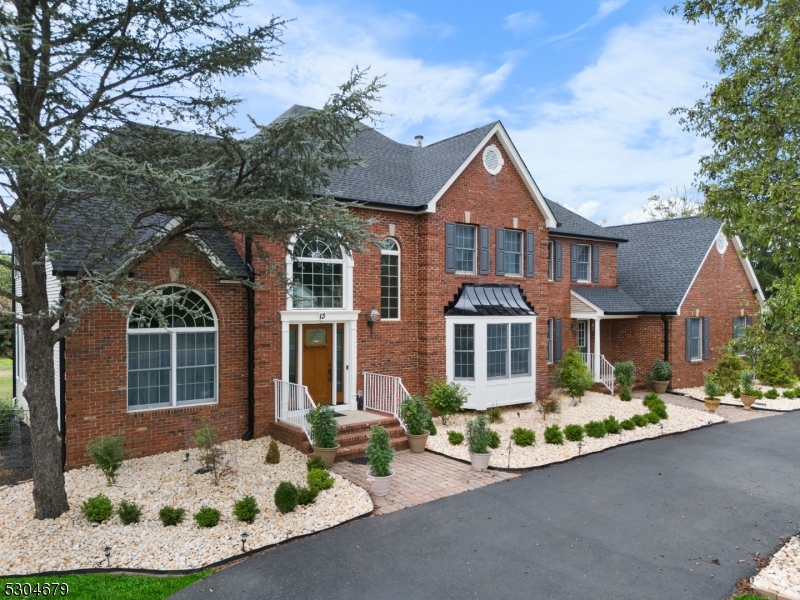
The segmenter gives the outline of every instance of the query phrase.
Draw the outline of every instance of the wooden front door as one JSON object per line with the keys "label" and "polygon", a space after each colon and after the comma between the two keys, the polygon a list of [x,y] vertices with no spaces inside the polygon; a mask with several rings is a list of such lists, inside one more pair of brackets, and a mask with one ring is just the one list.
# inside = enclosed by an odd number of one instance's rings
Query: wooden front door
{"label": "wooden front door", "polygon": [[328,324],[307,325],[302,328],[303,341],[302,374],[302,382],[307,388],[315,404],[332,405],[333,347],[332,325]]}

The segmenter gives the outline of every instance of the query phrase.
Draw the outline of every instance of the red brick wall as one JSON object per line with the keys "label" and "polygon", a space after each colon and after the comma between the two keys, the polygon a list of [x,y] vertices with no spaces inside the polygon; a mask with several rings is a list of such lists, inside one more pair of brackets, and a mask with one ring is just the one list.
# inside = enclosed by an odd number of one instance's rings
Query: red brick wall
{"label": "red brick wall", "polygon": [[177,282],[202,292],[211,303],[218,317],[219,371],[219,404],[128,413],[127,408],[127,317],[119,312],[103,307],[96,307],[83,317],[79,329],[67,339],[65,348],[67,469],[90,463],[84,449],[88,441],[101,436],[124,434],[126,450],[131,458],[192,447],[192,438],[201,417],[205,417],[218,431],[221,441],[241,437],[247,429],[247,318],[245,290],[236,285],[220,284],[215,280],[213,268],[205,257],[193,250],[178,252],[175,247],[158,252],[135,270],[136,277],[158,285],[171,283],[170,267],[181,268],[181,279]]}

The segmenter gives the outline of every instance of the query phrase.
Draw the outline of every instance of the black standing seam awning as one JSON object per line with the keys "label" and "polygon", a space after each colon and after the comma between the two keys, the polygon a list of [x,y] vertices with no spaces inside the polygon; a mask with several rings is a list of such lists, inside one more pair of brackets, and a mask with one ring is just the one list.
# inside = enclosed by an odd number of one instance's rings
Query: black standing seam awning
{"label": "black standing seam awning", "polygon": [[445,316],[536,316],[536,312],[528,302],[519,285],[511,284],[463,284],[453,301],[444,308]]}

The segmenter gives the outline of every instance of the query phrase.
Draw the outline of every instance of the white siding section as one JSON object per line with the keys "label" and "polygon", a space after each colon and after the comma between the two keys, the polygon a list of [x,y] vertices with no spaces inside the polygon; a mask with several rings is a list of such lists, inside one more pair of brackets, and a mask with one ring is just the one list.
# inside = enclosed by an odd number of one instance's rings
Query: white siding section
{"label": "white siding section", "polygon": [[[16,361],[14,367],[14,374],[16,381],[16,391],[15,404],[27,411],[29,407],[23,396],[26,380],[25,357],[24,358],[25,347],[23,331],[20,325],[15,325],[15,355]],[[21,292],[21,281],[17,273],[15,272],[13,281],[14,293],[19,296]],[[19,304],[15,304],[15,313],[21,316],[22,310]]]}
{"label": "white siding section", "polygon": [[579,313],[592,315],[597,314],[595,310],[587,304],[578,298],[574,295],[571,295],[571,313]]}
{"label": "white siding section", "polygon": [[[59,279],[52,274],[52,263],[48,260],[46,264],[47,282],[47,290],[48,304],[51,306],[56,306],[60,303],[61,283]],[[54,374],[55,399],[58,417],[59,428],[61,423],[60,404],[60,381],[61,377],[60,366],[60,344],[56,344],[53,348]],[[58,324],[55,324],[54,329],[58,329]]]}

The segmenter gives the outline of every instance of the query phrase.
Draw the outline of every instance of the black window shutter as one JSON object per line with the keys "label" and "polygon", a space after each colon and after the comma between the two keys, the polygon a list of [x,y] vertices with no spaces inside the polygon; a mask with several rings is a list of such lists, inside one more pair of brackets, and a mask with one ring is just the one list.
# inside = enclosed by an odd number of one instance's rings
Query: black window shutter
{"label": "black window shutter", "polygon": [[496,231],[496,275],[505,275],[504,266],[504,253],[505,231],[506,230],[498,228]]}
{"label": "black window shutter", "polygon": [[554,277],[555,281],[562,281],[563,275],[563,248],[561,242],[555,242],[555,258]]}
{"label": "black window shutter", "polygon": [[702,339],[703,346],[702,350],[703,360],[710,360],[710,322],[709,317],[704,317],[703,320],[703,341]]}
{"label": "black window shutter", "polygon": [[534,277],[535,273],[535,236],[534,232],[527,232],[526,261],[526,277]]}
{"label": "black window shutter", "polygon": [[592,245],[592,282],[599,283],[600,279],[600,245]]}
{"label": "black window shutter", "polygon": [[753,317],[751,316],[747,316],[746,319],[746,326],[748,327],[752,327],[753,323]]}
{"label": "black window shutter", "polygon": [[480,275],[489,275],[489,256],[490,234],[490,228],[487,226],[480,226]]}
{"label": "black window shutter", "polygon": [[553,352],[553,358],[554,362],[559,362],[562,358],[562,319],[554,319],[554,329]]}
{"label": "black window shutter", "polygon": [[690,339],[690,320],[688,317],[685,321],[685,359],[687,362],[691,362]]}
{"label": "black window shutter", "polygon": [[570,276],[570,280],[574,282],[577,281],[577,246],[579,245],[573,243],[570,247],[571,255],[570,254],[571,261]]}
{"label": "black window shutter", "polygon": [[445,267],[445,273],[455,273],[455,223],[445,223],[446,234]]}

